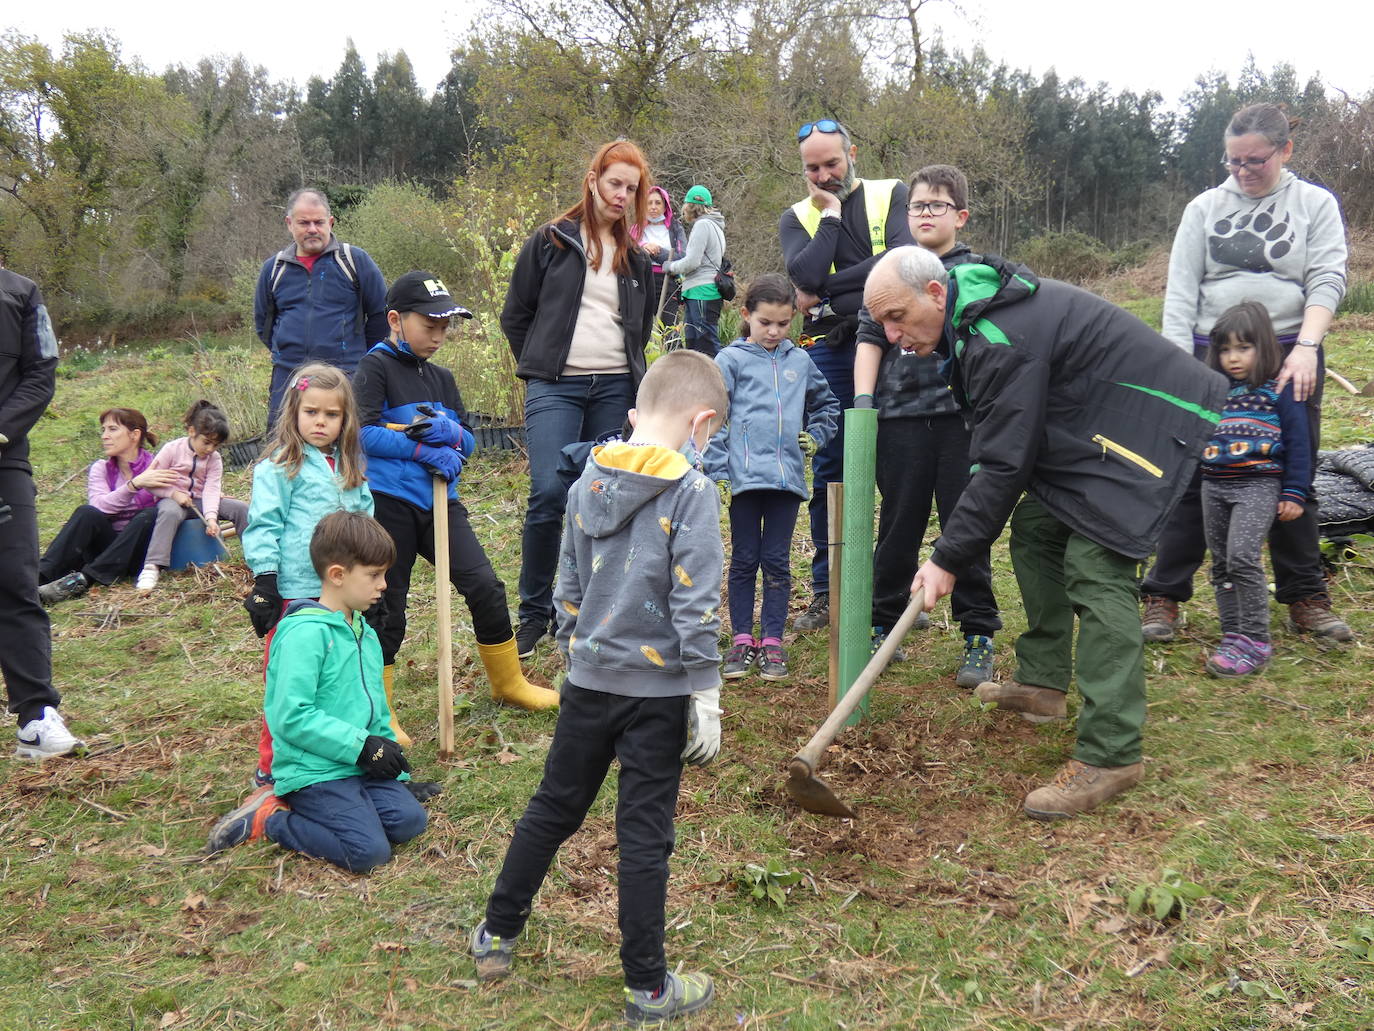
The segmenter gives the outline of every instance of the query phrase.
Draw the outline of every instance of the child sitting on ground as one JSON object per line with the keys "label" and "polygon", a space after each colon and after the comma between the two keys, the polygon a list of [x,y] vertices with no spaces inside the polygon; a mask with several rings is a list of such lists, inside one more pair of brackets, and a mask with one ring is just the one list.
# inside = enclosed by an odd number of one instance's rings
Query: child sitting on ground
{"label": "child sitting on ground", "polygon": [[430,361],[444,342],[452,316],[471,318],[471,313],[455,303],[444,284],[428,272],[412,271],[399,276],[385,298],[390,337],[372,347],[359,364],[354,381],[376,517],[396,541],[397,560],[388,574],[380,635],[388,694],[392,687],[393,665],[406,634],[406,607],[412,569],[417,555],[434,562],[434,476],[447,480],[446,511],[440,514],[449,523],[449,576],[471,612],[478,653],[486,669],[493,699],[532,711],[558,706],[558,692],[527,682],[520,667],[505,590],[475,534],[456,490],[462,467],[475,444],[452,372]]}
{"label": "child sitting on ground", "polygon": [[1224,312],[1211,329],[1207,365],[1226,374],[1232,382],[1222,416],[1202,455],[1202,505],[1207,544],[1213,558],[1211,576],[1216,593],[1222,640],[1205,666],[1219,677],[1241,677],[1253,674],[1268,664],[1273,652],[1269,631],[1269,596],[1263,561],[1263,546],[1274,520],[1290,521],[1301,516],[1312,480],[1312,460],[1306,408],[1293,399],[1291,384],[1279,392],[1274,384],[1285,359],[1266,307],[1255,301],[1243,301]]}
{"label": "child sitting on ground", "polygon": [[206,850],[213,853],[246,841],[267,838],[283,847],[334,863],[350,872],[364,873],[390,860],[393,846],[417,837],[427,825],[427,811],[399,781],[408,777],[409,763],[391,730],[389,712],[382,686],[381,655],[376,634],[361,613],[376,602],[386,585],[385,574],[395,555],[395,546],[381,525],[363,513],[338,511],[322,518],[310,541],[310,557],[321,582],[319,601],[294,601],[278,625],[268,665],[265,708],[275,750],[273,765],[274,786],[265,786],[214,826]]}
{"label": "child sitting on ground", "polygon": [[582,823],[614,759],[620,760],[616,829],[619,853],[619,910],[627,1017],[632,1024],[663,1020],[699,1010],[713,999],[713,981],[703,973],[669,973],[664,956],[665,900],[675,809],[683,761],[706,766],[719,751],[718,604],[723,559],[718,504],[710,482],[677,452],[688,440],[695,451],[705,446],[728,404],[720,374],[709,357],[679,349],[656,360],[640,383],[630,441],[597,447],[569,497],[555,597],[559,646],[569,664],[559,716],[540,785],[520,820],[485,913],[469,940],[481,980],[509,974],[514,946],[555,853]]}
{"label": "child sitting on ground", "polygon": [[220,536],[219,520],[221,516],[231,521],[240,536],[247,525],[248,507],[244,502],[221,496],[223,461],[217,450],[230,439],[230,428],[226,416],[209,401],[202,399],[193,404],[183,416],[186,435],[164,445],[149,465],[148,470],[168,469],[178,474],[172,486],[150,487],[151,493],[159,497],[156,521],[145,555],[144,566],[136,581],[136,590],[145,594],[155,589],[162,569],[169,565],[173,541],[183,519],[199,516],[203,521],[206,535],[214,537]]}
{"label": "child sitting on ground", "polygon": [[[722,350],[716,358],[725,382],[731,409],[730,420],[711,442],[706,459],[707,473],[717,482],[722,502],[729,505],[731,552],[729,579],[729,610],[733,639],[721,676],[728,680],[743,677],[758,667],[763,680],[786,681],[789,672],[782,640],[791,589],[790,550],[800,503],[809,497],[804,463],[835,436],[840,404],[808,353],[786,338],[795,314],[793,290],[782,275],[763,275],[749,283],[741,310],[748,335]],[[755,584],[761,566],[764,573],[759,637],[753,636]]]}

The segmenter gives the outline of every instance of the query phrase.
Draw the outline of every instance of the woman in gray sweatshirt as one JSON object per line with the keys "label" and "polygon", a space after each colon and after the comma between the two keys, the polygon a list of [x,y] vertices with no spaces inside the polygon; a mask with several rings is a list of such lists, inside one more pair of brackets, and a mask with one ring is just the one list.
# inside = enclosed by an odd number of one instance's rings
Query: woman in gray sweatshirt
{"label": "woman in gray sweatshirt", "polygon": [[[1286,355],[1278,386],[1291,382],[1295,399],[1306,402],[1313,455],[1319,444],[1324,357],[1321,345],[1345,290],[1347,249],[1338,200],[1326,189],[1304,181],[1283,167],[1293,154],[1292,125],[1283,110],[1272,104],[1254,104],[1237,112],[1226,129],[1222,165],[1230,174],[1222,184],[1199,195],[1187,206],[1173,244],[1163,316],[1163,336],[1200,356],[1205,352],[1209,332],[1221,313],[1242,300],[1256,300],[1267,309]],[[1278,601],[1289,605],[1293,629],[1342,642],[1352,637],[1349,627],[1332,612],[1321,566],[1315,502],[1309,500],[1298,520],[1275,523],[1269,538]],[[1198,486],[1196,481],[1177,507],[1159,542],[1155,564],[1142,584],[1145,606],[1142,629],[1148,641],[1173,640],[1179,604],[1191,597],[1193,577],[1205,553]]]}

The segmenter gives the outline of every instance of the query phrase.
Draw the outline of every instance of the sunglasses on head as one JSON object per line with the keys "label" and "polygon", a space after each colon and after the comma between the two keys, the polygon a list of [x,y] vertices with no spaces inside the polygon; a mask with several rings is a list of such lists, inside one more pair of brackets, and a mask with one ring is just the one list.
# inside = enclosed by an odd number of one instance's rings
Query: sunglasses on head
{"label": "sunglasses on head", "polygon": [[805,141],[815,130],[827,134],[842,133],[843,129],[839,123],[832,119],[822,119],[817,121],[806,123],[800,126],[797,135],[798,142]]}

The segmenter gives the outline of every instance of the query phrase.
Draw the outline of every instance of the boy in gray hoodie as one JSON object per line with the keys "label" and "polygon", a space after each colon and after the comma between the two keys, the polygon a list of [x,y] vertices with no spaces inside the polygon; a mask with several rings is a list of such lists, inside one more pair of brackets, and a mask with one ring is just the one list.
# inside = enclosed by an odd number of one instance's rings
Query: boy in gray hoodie
{"label": "boy in gray hoodie", "polygon": [[[560,845],[580,827],[615,758],[620,762],[616,827],[619,855],[619,908],[627,1019],[633,1024],[656,1022],[698,1011],[713,999],[713,983],[706,973],[670,973],[664,955],[664,906],[682,762],[705,766],[719,753],[719,590],[723,566],[717,491],[699,468],[701,451],[728,414],[725,384],[714,362],[701,353],[678,349],[657,360],[640,382],[629,441],[594,448],[583,474],[569,492],[555,601],[558,644],[569,666],[557,725],[540,785],[519,822],[483,919],[470,936],[479,979],[495,979],[509,974],[515,940],[523,929],[535,896]],[[679,453],[685,445],[695,462]]]}

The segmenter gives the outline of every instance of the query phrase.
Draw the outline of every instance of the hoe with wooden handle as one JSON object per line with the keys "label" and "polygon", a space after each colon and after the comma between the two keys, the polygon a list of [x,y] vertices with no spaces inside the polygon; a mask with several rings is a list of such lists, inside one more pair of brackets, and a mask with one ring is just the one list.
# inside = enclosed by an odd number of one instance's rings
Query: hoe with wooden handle
{"label": "hoe with wooden handle", "polygon": [[827,784],[815,775],[822,753],[833,741],[889,662],[924,607],[924,590],[918,590],[912,596],[900,619],[822,726],[789,764],[786,788],[792,799],[809,812],[838,817],[855,818],[855,811],[838,798]]}

